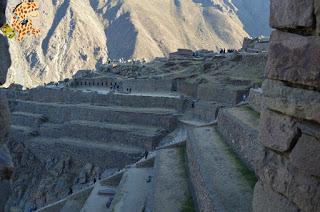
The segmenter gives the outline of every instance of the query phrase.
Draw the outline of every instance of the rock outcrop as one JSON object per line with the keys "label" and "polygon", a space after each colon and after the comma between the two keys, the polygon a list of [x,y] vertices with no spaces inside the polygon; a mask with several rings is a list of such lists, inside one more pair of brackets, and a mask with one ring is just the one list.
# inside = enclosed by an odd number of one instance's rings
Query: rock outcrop
{"label": "rock outcrop", "polygon": [[319,117],[320,93],[319,47],[320,43],[319,30],[319,0],[280,0],[271,0],[271,12],[270,25],[276,29],[272,34],[270,43],[269,56],[266,68],[266,79],[262,87],[263,91],[260,126],[260,141],[266,148],[266,153],[263,162],[263,167],[258,171],[259,181],[256,185],[253,205],[254,211],[260,212],[269,211],[320,211],[320,155],[320,121]]}
{"label": "rock outcrop", "polygon": [[[10,185],[8,179],[10,179],[11,174],[13,165],[11,159],[10,154],[5,144],[9,129],[9,112],[6,97],[0,93],[0,189],[0,210],[2,210],[7,199],[9,194]],[[11,63],[10,55],[8,49],[8,43],[6,38],[0,35],[0,59],[1,57],[0,66],[0,85],[4,84],[6,80],[7,71]],[[0,2],[0,27],[6,22],[5,11],[7,2],[8,1],[4,0]]]}

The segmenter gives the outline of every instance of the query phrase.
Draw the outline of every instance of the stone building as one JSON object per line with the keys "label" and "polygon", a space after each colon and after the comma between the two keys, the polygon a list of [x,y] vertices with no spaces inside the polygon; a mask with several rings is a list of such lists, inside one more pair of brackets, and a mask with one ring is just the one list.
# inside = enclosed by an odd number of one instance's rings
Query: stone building
{"label": "stone building", "polygon": [[271,36],[268,60],[265,73],[267,78],[263,85],[263,103],[260,124],[260,140],[266,149],[263,166],[258,173],[259,180],[255,188],[253,207],[255,211],[320,211],[320,125],[320,49],[320,0],[271,0],[271,10],[270,25],[275,29]]}

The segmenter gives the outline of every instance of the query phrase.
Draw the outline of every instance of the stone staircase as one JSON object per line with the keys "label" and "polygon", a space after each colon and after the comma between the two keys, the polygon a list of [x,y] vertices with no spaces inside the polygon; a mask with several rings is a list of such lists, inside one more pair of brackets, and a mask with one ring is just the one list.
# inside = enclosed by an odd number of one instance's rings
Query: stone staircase
{"label": "stone staircase", "polygon": [[[175,128],[177,123],[178,106],[182,106],[184,101],[180,97],[164,96],[136,96],[117,94],[113,94],[97,95],[88,101],[87,95],[82,96],[84,92],[66,90],[63,92],[57,89],[49,89],[39,90],[35,89],[23,94],[19,93],[7,95],[16,99],[9,99],[12,115],[12,130],[11,134],[13,139],[21,141],[30,146],[37,157],[46,161],[48,157],[58,157],[62,155],[67,155],[72,157],[78,162],[82,164],[89,159],[93,163],[103,165],[100,167],[123,167],[127,164],[133,163],[139,155],[143,154],[147,150],[153,150],[164,136]],[[84,97],[81,99],[72,100],[72,94]],[[153,107],[154,102],[161,102],[160,107]],[[39,96],[39,101],[34,95],[46,95],[44,96]],[[52,98],[46,98],[48,94],[52,95]],[[139,103],[140,98],[144,105]],[[103,101],[108,98],[108,102]],[[64,103],[60,100],[66,100]]]}

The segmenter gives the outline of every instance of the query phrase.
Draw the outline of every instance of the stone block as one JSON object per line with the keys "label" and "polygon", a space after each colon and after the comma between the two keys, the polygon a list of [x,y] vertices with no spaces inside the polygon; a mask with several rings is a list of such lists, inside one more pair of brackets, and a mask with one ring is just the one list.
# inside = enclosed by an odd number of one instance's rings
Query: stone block
{"label": "stone block", "polygon": [[[302,134],[301,138],[300,138],[292,151],[290,155],[290,160],[291,164],[306,173],[304,174],[315,176],[320,176],[320,162],[319,164],[320,158],[320,139],[309,135],[303,134]],[[320,129],[319,127],[318,130]]]}
{"label": "stone block", "polygon": [[254,171],[258,170],[261,166],[262,160],[264,153],[264,147],[259,141],[258,134],[259,136],[259,117],[258,113],[257,113],[246,106],[230,108],[220,110],[218,117],[218,130],[228,144],[238,156],[241,160],[245,162],[250,169]]}
{"label": "stone block", "polygon": [[284,156],[276,153],[272,151],[268,151],[264,159],[265,166],[260,170],[258,174],[261,181],[264,185],[270,185],[271,189],[276,192],[285,197],[295,204],[301,211],[320,211],[320,187],[319,180],[315,177],[310,176],[306,175],[302,172],[293,166],[288,159]]}
{"label": "stone block", "polygon": [[214,101],[229,106],[233,106],[240,102],[244,100],[243,96],[247,96],[248,94],[248,90],[250,89],[246,89],[242,86],[243,87],[226,86],[228,85],[222,86],[218,84],[217,85],[211,84],[200,84],[198,87],[198,93],[197,95],[200,100],[207,101]]}
{"label": "stone block", "polygon": [[194,107],[188,108],[184,116],[184,118],[188,119],[197,120],[197,121],[209,123],[215,121],[218,113],[219,109],[223,107],[221,104],[213,102],[209,102],[203,101],[200,100],[200,101],[194,103]]}
{"label": "stone block", "polygon": [[272,149],[282,152],[289,150],[295,142],[300,133],[299,129],[298,131],[297,123],[292,117],[283,115],[279,113],[273,112],[267,109],[266,109],[261,112],[260,127],[260,142],[265,146]]}
{"label": "stone block", "polygon": [[270,3],[270,25],[272,28],[283,29],[309,28],[312,28],[314,25],[314,18],[313,14],[314,8],[314,0],[271,0]]}
{"label": "stone block", "polygon": [[320,89],[320,84],[320,37],[318,36],[302,36],[295,34],[277,31],[274,31],[271,36],[269,55],[266,67],[266,72],[267,78],[272,79],[290,82],[290,83],[315,87],[313,88]]}
{"label": "stone block", "polygon": [[178,92],[190,97],[197,98],[198,84],[185,81],[186,80],[177,80],[177,90]]}
{"label": "stone block", "polygon": [[249,105],[252,109],[258,113],[262,112],[261,111],[262,92],[262,89],[250,89],[249,95],[248,99]]}
{"label": "stone block", "polygon": [[275,192],[267,185],[263,186],[261,182],[260,181],[255,185],[253,204],[253,211],[256,212],[298,212],[299,210],[296,206],[285,197]]}
{"label": "stone block", "polygon": [[263,84],[264,97],[263,98],[263,105],[272,110],[280,112],[287,115],[295,117],[299,119],[303,119],[313,121],[320,123],[320,92],[298,88],[290,87],[284,83],[279,81],[269,80],[265,80]]}

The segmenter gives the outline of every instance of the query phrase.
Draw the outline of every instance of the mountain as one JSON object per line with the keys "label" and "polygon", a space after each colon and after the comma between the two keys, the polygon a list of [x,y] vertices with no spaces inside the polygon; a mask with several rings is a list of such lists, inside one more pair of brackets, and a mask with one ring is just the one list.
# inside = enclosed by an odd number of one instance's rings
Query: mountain
{"label": "mountain", "polygon": [[[268,35],[270,30],[268,26],[268,8],[269,2],[264,0],[60,0],[44,1],[40,0],[40,17],[34,18],[34,25],[42,30],[39,37],[28,36],[20,43],[15,40],[10,40],[10,51],[12,59],[12,64],[8,74],[8,80],[7,85],[14,82],[30,87],[53,81],[57,81],[71,76],[79,70],[84,69],[93,69],[106,61],[108,57],[112,59],[144,58],[149,59],[160,56],[164,56],[178,48],[217,50],[221,48],[239,48],[244,37],[250,35],[254,36],[262,34]],[[7,16],[11,18],[11,10],[19,1],[13,0],[8,3]]]}

